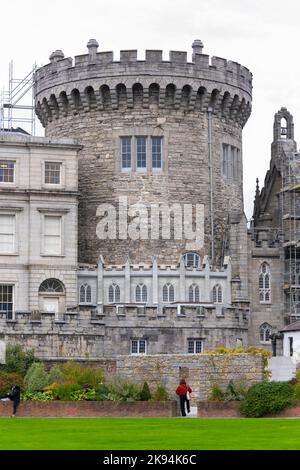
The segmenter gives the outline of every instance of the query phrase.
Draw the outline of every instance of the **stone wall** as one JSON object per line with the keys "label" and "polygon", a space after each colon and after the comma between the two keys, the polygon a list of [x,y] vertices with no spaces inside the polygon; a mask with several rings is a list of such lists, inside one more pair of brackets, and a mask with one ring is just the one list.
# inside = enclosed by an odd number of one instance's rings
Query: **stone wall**
{"label": "stone wall", "polygon": [[258,382],[263,379],[263,360],[261,355],[243,354],[228,355],[228,354],[191,354],[187,355],[163,355],[141,356],[117,356],[116,374],[143,382],[147,381],[150,387],[154,388],[157,383],[163,383],[166,387],[171,399],[176,397],[175,390],[179,383],[180,378],[184,377],[190,385],[193,391],[192,398],[192,402],[194,403],[200,400],[206,400],[210,394],[212,385],[217,383],[224,391],[230,380],[237,381],[243,381],[250,385]]}

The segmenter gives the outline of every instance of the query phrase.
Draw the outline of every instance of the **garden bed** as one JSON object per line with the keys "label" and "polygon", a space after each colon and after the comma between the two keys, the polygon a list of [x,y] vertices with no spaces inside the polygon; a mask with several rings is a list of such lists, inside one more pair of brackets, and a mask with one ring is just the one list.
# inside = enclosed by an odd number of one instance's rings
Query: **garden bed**
{"label": "garden bed", "polygon": [[[205,418],[208,417],[243,417],[239,410],[241,402],[237,401],[224,402],[210,401],[201,401],[197,403],[198,412],[196,416]],[[300,417],[300,401],[298,401],[291,407],[287,408],[281,412],[271,416],[273,417]]]}
{"label": "garden bed", "polygon": [[[152,402],[148,401],[130,402],[98,401],[58,401],[22,401],[19,406],[17,412],[17,416],[22,417],[172,417],[178,415],[176,401],[168,401]],[[0,402],[0,416],[10,416],[12,412],[12,402]]]}

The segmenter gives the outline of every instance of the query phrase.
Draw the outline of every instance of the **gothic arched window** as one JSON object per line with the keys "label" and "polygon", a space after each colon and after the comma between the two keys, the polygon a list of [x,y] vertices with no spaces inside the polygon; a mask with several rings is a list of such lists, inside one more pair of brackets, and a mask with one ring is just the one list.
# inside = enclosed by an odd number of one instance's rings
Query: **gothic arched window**
{"label": "gothic arched window", "polygon": [[213,288],[212,293],[212,297],[213,303],[219,303],[219,304],[223,303],[223,299],[222,288],[219,284],[216,284]]}
{"label": "gothic arched window", "polygon": [[120,302],[120,288],[117,284],[113,283],[113,284],[109,286],[108,297],[108,299],[109,303],[113,303]]}
{"label": "gothic arched window", "polygon": [[147,302],[147,288],[145,284],[142,283],[136,286],[136,302]]}
{"label": "gothic arched window", "polygon": [[270,269],[269,265],[265,262],[261,264],[259,275],[259,297],[260,303],[270,303],[271,301],[271,290],[270,273]]}
{"label": "gothic arched window", "polygon": [[189,288],[189,302],[199,302],[200,298],[200,293],[199,286],[195,285],[197,284],[191,284]]}
{"label": "gothic arched window", "polygon": [[170,283],[168,283],[163,286],[163,302],[174,302],[174,286]]}
{"label": "gothic arched window", "polygon": [[91,286],[87,284],[83,284],[80,288],[80,303],[91,303],[92,301],[92,293]]}
{"label": "gothic arched window", "polygon": [[197,253],[191,252],[184,254],[184,261],[185,267],[192,267],[199,268],[200,266],[200,257]]}
{"label": "gothic arched window", "polygon": [[262,342],[266,343],[266,342],[270,343],[271,342],[270,337],[270,333],[271,335],[272,327],[267,323],[265,323],[261,325],[259,330],[260,336],[260,342]]}

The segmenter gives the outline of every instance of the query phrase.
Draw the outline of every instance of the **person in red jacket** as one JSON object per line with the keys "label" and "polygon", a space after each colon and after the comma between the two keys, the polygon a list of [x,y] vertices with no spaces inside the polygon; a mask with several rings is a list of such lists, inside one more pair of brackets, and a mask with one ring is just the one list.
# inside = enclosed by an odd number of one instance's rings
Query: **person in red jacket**
{"label": "person in red jacket", "polygon": [[187,411],[189,414],[190,410],[190,402],[187,396],[188,393],[192,393],[192,389],[187,385],[185,380],[181,379],[179,385],[176,390],[176,394],[179,396],[180,402],[180,407],[182,416],[186,416],[185,407],[186,404]]}

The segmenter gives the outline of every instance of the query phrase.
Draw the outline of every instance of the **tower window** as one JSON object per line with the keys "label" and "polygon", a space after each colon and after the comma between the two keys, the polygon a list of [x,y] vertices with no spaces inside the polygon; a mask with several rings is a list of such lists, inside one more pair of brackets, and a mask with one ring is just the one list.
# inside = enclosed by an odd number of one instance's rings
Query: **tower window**
{"label": "tower window", "polygon": [[136,137],[136,164],[137,170],[146,170],[147,168],[147,155],[146,148],[147,138],[145,137]]}
{"label": "tower window", "polygon": [[152,169],[161,169],[162,167],[162,137],[153,137],[151,138],[152,148]]}
{"label": "tower window", "polygon": [[230,179],[236,181],[240,180],[241,176],[241,167],[240,150],[234,146],[227,144],[223,144],[222,148],[223,150],[222,155],[223,153],[223,161],[222,165],[223,175],[226,179]]}
{"label": "tower window", "polygon": [[191,252],[184,254],[184,262],[186,267],[200,268],[200,257],[197,253]]}
{"label": "tower window", "polygon": [[270,268],[268,264],[263,262],[260,268],[259,279],[259,297],[260,303],[270,303],[271,301],[271,293],[270,272]]}
{"label": "tower window", "polygon": [[121,149],[122,165],[122,169],[129,170],[131,169],[131,137],[121,137]]}

